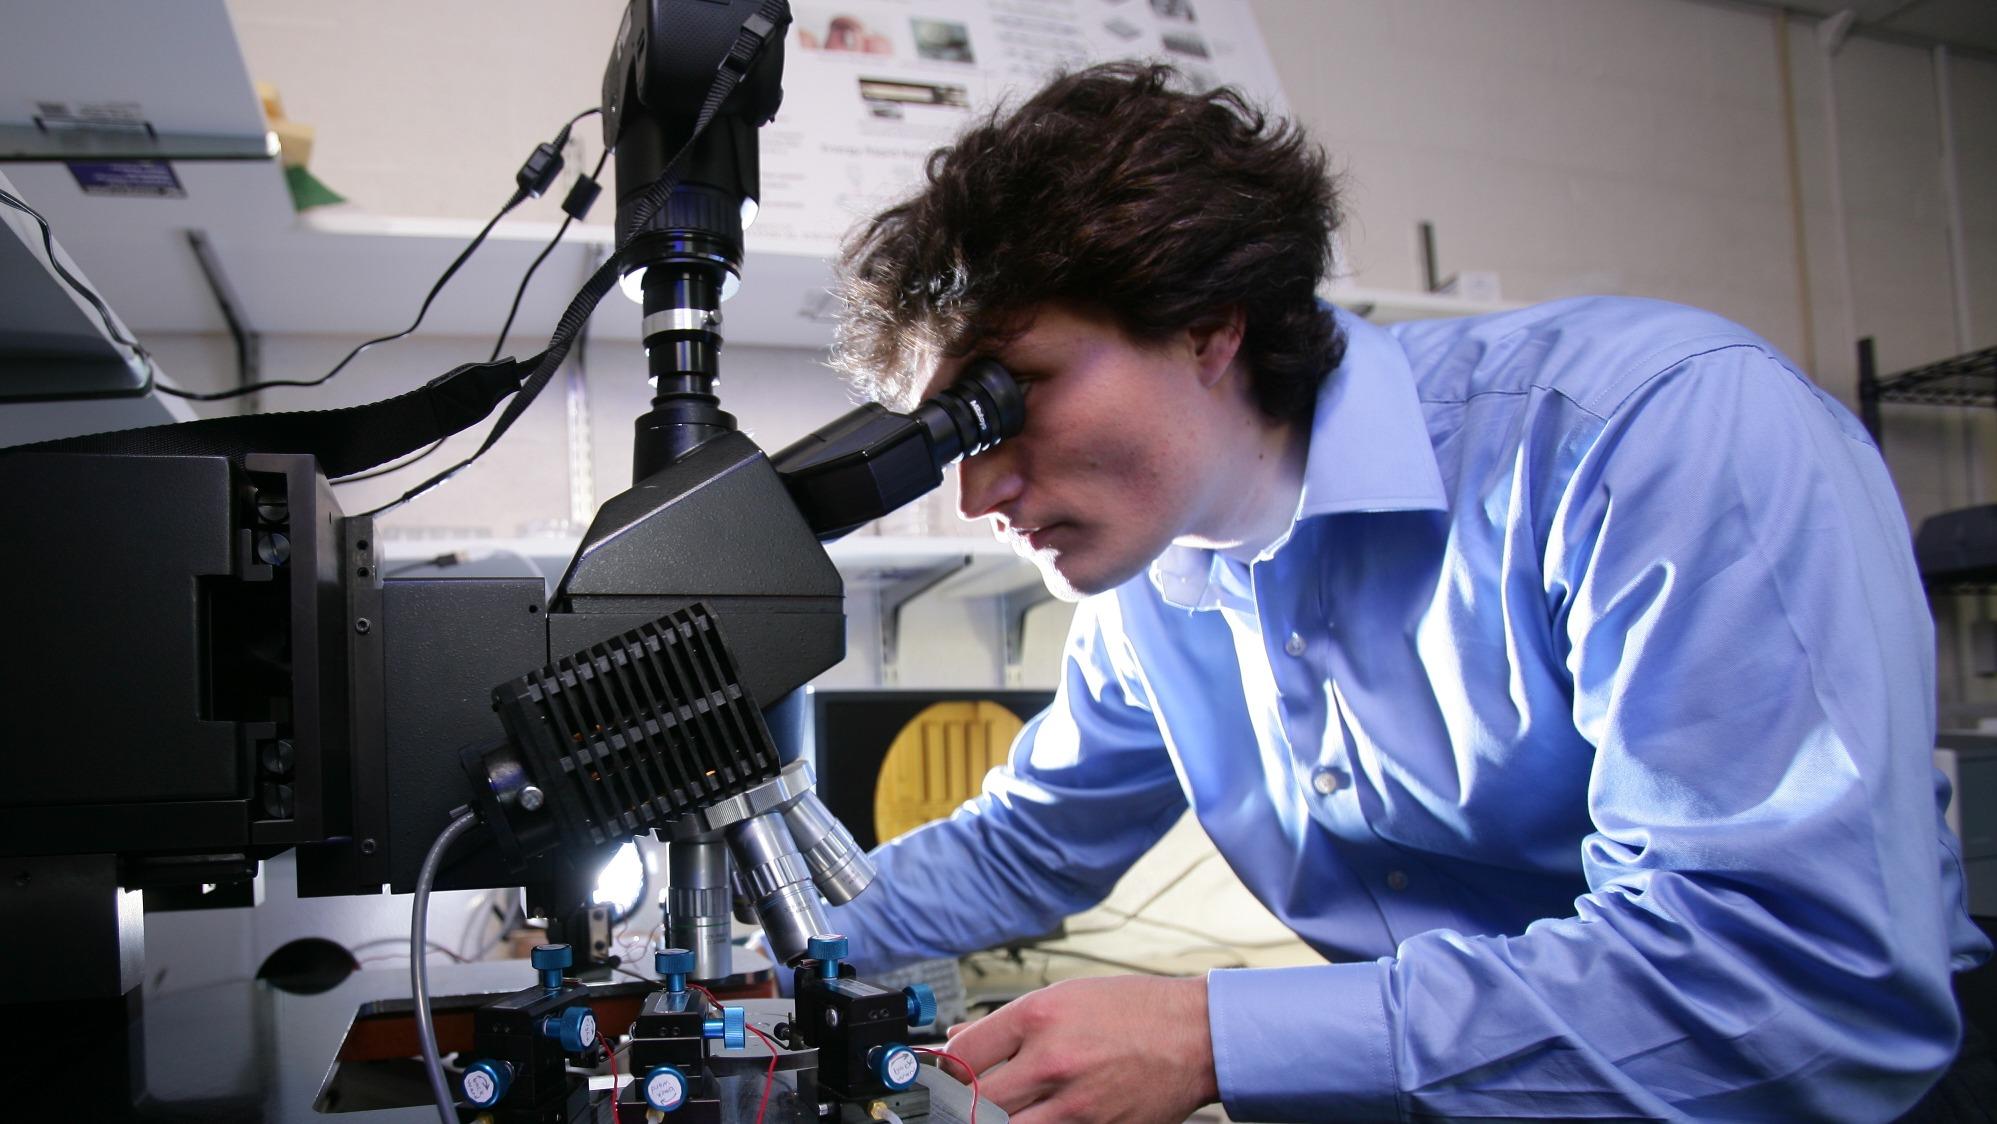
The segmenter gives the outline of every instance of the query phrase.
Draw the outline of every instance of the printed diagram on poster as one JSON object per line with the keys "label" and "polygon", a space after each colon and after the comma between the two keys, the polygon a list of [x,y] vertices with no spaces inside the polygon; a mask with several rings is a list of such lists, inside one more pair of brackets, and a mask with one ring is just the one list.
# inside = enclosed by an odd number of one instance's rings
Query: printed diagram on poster
{"label": "printed diagram on poster", "polygon": [[786,46],[783,110],[761,133],[763,196],[759,216],[747,235],[748,249],[829,258],[852,225],[917,187],[926,157],[972,120],[1003,102],[1016,103],[1057,71],[1111,58],[1169,61],[1200,86],[1234,84],[1256,102],[1281,113],[1284,107],[1274,70],[1246,0],[792,0],[794,20]]}

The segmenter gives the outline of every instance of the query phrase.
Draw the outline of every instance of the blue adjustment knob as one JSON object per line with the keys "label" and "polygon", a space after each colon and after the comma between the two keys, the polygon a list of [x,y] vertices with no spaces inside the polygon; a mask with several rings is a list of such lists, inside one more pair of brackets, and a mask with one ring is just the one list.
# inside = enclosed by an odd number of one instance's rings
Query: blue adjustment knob
{"label": "blue adjustment knob", "polygon": [[504,1097],[510,1085],[513,1073],[513,1066],[507,1062],[482,1059],[471,1064],[462,1075],[462,1086],[466,1099],[476,1107],[487,1108],[496,1106]]}
{"label": "blue adjustment knob", "polygon": [[907,1024],[913,1027],[925,1026],[934,1022],[937,1015],[937,1003],[932,989],[927,984],[915,983],[904,988],[903,993],[907,1006]]}
{"label": "blue adjustment knob", "polygon": [[727,1049],[743,1049],[746,1043],[745,1009],[739,1006],[723,1006],[721,1018],[707,1018],[703,1024],[703,1037],[710,1039],[720,1038]]}
{"label": "blue adjustment knob", "polygon": [[674,994],[686,991],[686,978],[694,971],[696,964],[695,955],[691,950],[673,948],[659,950],[655,955],[655,969],[658,975],[664,979],[668,990]]}
{"label": "blue adjustment knob", "polygon": [[683,1073],[675,1067],[662,1065],[650,1070],[643,1080],[642,1091],[644,1099],[651,1108],[664,1112],[674,1111],[685,1103],[688,1093],[688,1083]]}
{"label": "blue adjustment knob", "polygon": [[919,1070],[919,1060],[913,1050],[904,1044],[894,1043],[875,1047],[868,1055],[869,1068],[882,1084],[895,1091],[905,1090],[915,1084]]}
{"label": "blue adjustment knob", "polygon": [[542,988],[549,990],[559,990],[562,986],[562,975],[573,963],[572,949],[566,944],[542,944],[533,949],[530,955],[530,964],[540,975]]}
{"label": "blue adjustment knob", "polygon": [[807,956],[820,962],[820,974],[827,979],[836,979],[839,975],[840,962],[846,958],[849,952],[849,942],[845,936],[837,934],[828,934],[810,937],[807,943]]}
{"label": "blue adjustment knob", "polygon": [[594,1012],[586,1005],[576,1005],[565,1009],[557,1015],[548,1016],[542,1023],[543,1035],[558,1039],[565,1053],[578,1054],[592,1047],[597,1041],[597,1027]]}

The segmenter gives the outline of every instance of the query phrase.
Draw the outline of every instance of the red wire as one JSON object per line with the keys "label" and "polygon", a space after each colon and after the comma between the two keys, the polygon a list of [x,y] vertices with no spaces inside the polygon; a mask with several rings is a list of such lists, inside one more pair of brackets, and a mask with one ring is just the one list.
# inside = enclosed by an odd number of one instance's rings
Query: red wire
{"label": "red wire", "polygon": [[614,1040],[606,1044],[609,1067],[612,1078],[611,1094],[611,1112],[613,1124],[621,1124],[617,1100],[619,1095],[618,1073],[615,1061],[615,1044]]}
{"label": "red wire", "polygon": [[980,1094],[978,1077],[976,1071],[960,1058],[948,1052],[925,1047],[913,1047],[917,1052],[927,1054],[956,1063],[969,1075],[973,1099],[968,1124],[975,1124],[976,1114]]}
{"label": "red wire", "polygon": [[764,1088],[755,1119],[756,1124],[762,1124],[773,1086],[778,1059],[778,1049],[775,1043],[760,1029],[745,1024],[747,1030],[756,1035],[770,1051],[771,1057]]}

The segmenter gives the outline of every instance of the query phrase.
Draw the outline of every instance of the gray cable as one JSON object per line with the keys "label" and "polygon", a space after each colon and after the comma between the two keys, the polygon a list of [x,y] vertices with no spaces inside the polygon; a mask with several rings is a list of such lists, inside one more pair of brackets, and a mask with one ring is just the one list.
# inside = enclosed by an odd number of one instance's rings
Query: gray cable
{"label": "gray cable", "polygon": [[438,1050],[429,999],[427,956],[422,955],[426,944],[427,908],[429,896],[444,855],[452,843],[476,823],[476,814],[466,811],[455,819],[436,839],[424,859],[415,885],[411,929],[411,980],[418,1033],[425,1069],[436,1100],[443,1124],[460,1124],[455,1102],[447,1083]]}

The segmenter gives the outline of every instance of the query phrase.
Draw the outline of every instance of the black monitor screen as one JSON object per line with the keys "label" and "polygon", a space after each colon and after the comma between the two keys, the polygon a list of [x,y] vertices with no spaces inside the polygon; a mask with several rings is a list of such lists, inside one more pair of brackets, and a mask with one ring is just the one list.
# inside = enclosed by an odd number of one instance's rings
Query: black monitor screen
{"label": "black monitor screen", "polygon": [[810,734],[818,792],[825,805],[849,828],[858,843],[867,848],[948,812],[976,793],[988,768],[1006,761],[1012,739],[1024,724],[1053,702],[1053,690],[811,690]]}

